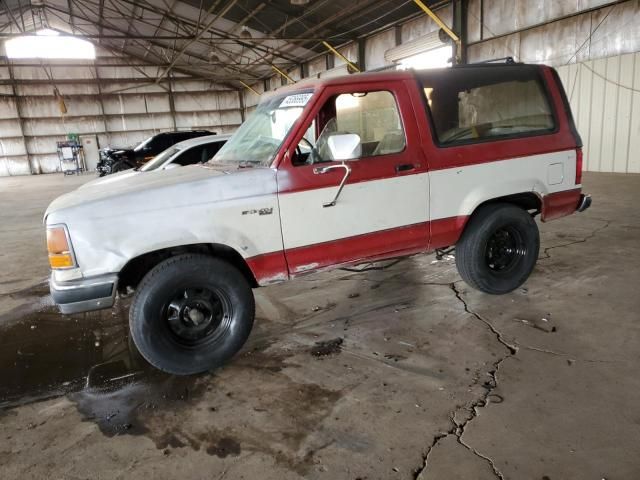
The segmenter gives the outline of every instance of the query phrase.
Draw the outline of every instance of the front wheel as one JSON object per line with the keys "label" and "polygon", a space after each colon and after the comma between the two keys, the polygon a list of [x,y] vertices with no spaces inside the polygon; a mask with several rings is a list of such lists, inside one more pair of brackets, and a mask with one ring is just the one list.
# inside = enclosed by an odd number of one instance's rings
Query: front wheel
{"label": "front wheel", "polygon": [[133,168],[133,166],[122,160],[121,160],[114,162],[111,168],[111,173],[115,173],[127,170]]}
{"label": "front wheel", "polygon": [[195,374],[221,366],[243,346],[252,329],[255,313],[254,297],[249,284],[243,275],[236,268],[221,260],[201,254],[186,254],[170,258],[157,265],[142,280],[133,299],[129,316],[131,335],[139,351],[148,362],[159,369],[172,374],[183,375]]}
{"label": "front wheel", "polygon": [[540,242],[538,228],[533,218],[527,211],[512,204],[489,204],[478,209],[471,218],[456,246],[456,264],[460,275],[467,284],[488,294],[503,294],[513,291],[524,283],[532,272],[538,258]]}

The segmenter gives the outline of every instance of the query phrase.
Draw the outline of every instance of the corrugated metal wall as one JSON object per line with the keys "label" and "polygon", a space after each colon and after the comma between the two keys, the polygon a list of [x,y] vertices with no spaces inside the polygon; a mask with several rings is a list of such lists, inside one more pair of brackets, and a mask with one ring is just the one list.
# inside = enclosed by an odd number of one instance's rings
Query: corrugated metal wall
{"label": "corrugated metal wall", "polygon": [[609,0],[470,0],[468,22],[469,41],[468,56],[470,62],[510,56],[527,63],[543,63],[557,67],[565,86],[579,131],[584,141],[585,169],[592,171],[640,173],[640,55],[640,13],[640,0],[613,2]]}
{"label": "corrugated metal wall", "polygon": [[[124,146],[133,145],[160,131],[192,129],[206,129],[220,133],[232,132],[241,124],[242,118],[239,92],[208,82],[173,73],[169,92],[169,81],[154,84],[148,80],[157,76],[157,67],[129,66],[141,62],[112,56],[107,52],[98,50],[98,60],[74,66],[56,66],[54,61],[46,71],[32,61],[0,61],[0,176],[56,172],[59,168],[56,150],[56,141],[65,139],[68,133],[97,135],[100,146]],[[62,116],[53,91],[54,83],[64,97],[68,113]],[[170,97],[173,97],[174,111],[171,111]]]}
{"label": "corrugated metal wall", "polygon": [[[546,63],[559,67],[566,82],[579,71],[572,102],[588,153],[586,169],[605,171],[638,171],[638,116],[640,112],[637,98],[639,58],[619,55],[640,52],[640,0],[613,2],[609,0],[469,0],[468,23],[469,62],[507,56],[531,63]],[[145,79],[140,69],[126,67],[121,60],[111,59],[119,67],[82,67],[55,71],[56,78],[95,79],[95,73],[111,82],[100,91],[95,83],[66,84],[59,87],[68,99],[69,115],[61,122],[50,85],[21,86],[19,78],[45,79],[43,69],[14,69],[19,98],[17,105],[8,83],[0,84],[0,175],[50,171],[58,165],[53,154],[55,141],[68,133],[97,133],[101,145],[130,145],[157,131],[172,129],[174,120],[177,128],[207,128],[220,132],[233,131],[242,122],[238,92],[204,82],[175,77],[172,84],[176,115],[170,114],[169,93],[158,85],[144,86],[123,82],[123,77]],[[387,50],[438,29],[434,22],[422,15],[412,20],[363,39],[364,63],[368,70],[394,67],[383,58]],[[326,53],[313,59],[302,67],[308,77],[328,75],[343,68],[345,62]],[[282,77],[274,76],[251,86],[260,94],[283,85]],[[246,89],[241,92],[246,112],[253,110],[259,99],[258,95]],[[358,44],[353,42],[337,48],[353,62],[358,62]],[[436,11],[447,24],[452,25],[452,9],[449,4]],[[287,72],[295,81],[301,78],[301,66]],[[7,69],[0,64],[0,82],[9,78]],[[22,126],[17,119],[18,111],[23,118]],[[25,159],[28,150],[32,166]],[[595,113],[602,109],[601,121]],[[629,61],[634,61],[632,74]],[[567,90],[575,88],[572,81]]]}
{"label": "corrugated metal wall", "polygon": [[640,173],[640,53],[633,53],[558,67],[558,71],[562,80],[569,98],[576,123],[584,144],[585,169],[591,171],[630,173]]}

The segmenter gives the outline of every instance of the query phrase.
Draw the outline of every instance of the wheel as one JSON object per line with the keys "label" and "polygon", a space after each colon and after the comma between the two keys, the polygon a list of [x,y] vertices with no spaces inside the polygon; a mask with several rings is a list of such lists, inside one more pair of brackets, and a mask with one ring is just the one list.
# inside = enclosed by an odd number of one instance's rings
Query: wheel
{"label": "wheel", "polygon": [[484,205],[474,213],[456,246],[456,263],[459,273],[465,282],[478,290],[491,294],[504,294],[514,290],[523,284],[532,272],[538,257],[540,243],[537,225],[531,215],[525,210],[514,205],[505,203]]}
{"label": "wheel", "polygon": [[133,168],[132,166],[127,163],[123,161],[117,161],[112,165],[111,169],[111,173],[114,173],[126,170]]}
{"label": "wheel", "polygon": [[198,373],[221,366],[241,348],[247,339],[252,328],[255,314],[254,298],[250,285],[240,271],[224,261],[201,254],[183,254],[165,260],[148,272],[141,282],[132,301],[129,317],[131,336],[143,357],[156,368],[177,375],[186,375]]}

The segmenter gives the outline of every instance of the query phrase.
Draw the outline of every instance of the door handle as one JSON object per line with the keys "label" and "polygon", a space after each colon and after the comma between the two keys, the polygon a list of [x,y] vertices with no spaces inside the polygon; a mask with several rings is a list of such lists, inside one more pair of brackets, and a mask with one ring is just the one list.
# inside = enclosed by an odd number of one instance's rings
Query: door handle
{"label": "door handle", "polygon": [[337,169],[345,169],[345,174],[341,181],[337,192],[333,200],[330,202],[323,203],[323,208],[335,206],[347,180],[351,173],[351,168],[343,163],[341,164],[330,165],[325,167],[317,167],[313,169],[313,173],[317,175],[324,174]]}
{"label": "door handle", "polygon": [[395,171],[398,173],[410,171],[414,170],[417,166],[413,164],[400,164],[395,166]]}

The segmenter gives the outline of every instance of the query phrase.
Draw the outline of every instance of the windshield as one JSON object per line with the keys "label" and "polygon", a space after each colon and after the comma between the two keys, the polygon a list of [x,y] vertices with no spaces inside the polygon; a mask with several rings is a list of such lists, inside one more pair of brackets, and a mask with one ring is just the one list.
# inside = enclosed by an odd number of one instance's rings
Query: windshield
{"label": "windshield", "polygon": [[224,163],[235,163],[248,165],[269,166],[281,144],[300,115],[313,94],[312,92],[305,92],[270,98],[260,103],[255,111],[241,126],[233,136],[210,161],[209,164]]}
{"label": "windshield", "polygon": [[140,168],[140,171],[149,171],[154,170],[162,166],[165,162],[181,150],[176,147],[170,147],[159,154]]}
{"label": "windshield", "polygon": [[149,144],[154,137],[152,136],[151,136],[136,146],[133,150],[137,152],[141,151],[141,150]]}

